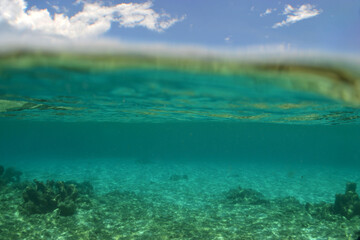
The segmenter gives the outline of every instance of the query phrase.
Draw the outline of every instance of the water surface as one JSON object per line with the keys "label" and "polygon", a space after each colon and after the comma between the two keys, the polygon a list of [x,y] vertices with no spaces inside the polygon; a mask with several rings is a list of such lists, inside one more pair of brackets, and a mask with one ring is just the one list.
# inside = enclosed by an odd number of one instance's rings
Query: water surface
{"label": "water surface", "polygon": [[[358,239],[360,218],[344,216],[334,210],[335,194],[344,193],[346,182],[359,183],[360,137],[360,77],[356,62],[322,58],[302,59],[238,59],[214,57],[181,57],[144,54],[80,54],[76,53],[19,51],[3,53],[0,60],[0,165],[6,169],[13,167],[22,173],[20,182],[14,178],[7,182],[5,174],[0,174],[0,199],[2,203],[0,219],[0,239],[273,239]],[[41,186],[32,179],[45,183],[52,180],[61,184],[88,182],[94,189],[85,193],[80,185],[76,185],[81,196],[72,200],[76,209],[67,216],[63,214],[60,203],[53,209],[40,213],[35,211],[43,207],[41,201],[34,201],[36,208],[29,208],[27,196],[32,189],[39,194]],[[55,190],[47,185],[48,193],[40,193],[42,197]]]}

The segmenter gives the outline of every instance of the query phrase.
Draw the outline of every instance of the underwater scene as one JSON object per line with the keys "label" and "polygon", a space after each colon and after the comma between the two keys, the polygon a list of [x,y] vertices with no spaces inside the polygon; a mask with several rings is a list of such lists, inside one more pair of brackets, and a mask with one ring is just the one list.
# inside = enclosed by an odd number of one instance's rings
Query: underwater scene
{"label": "underwater scene", "polygon": [[140,239],[204,239],[209,240],[318,239],[360,239],[360,201],[357,186],[360,182],[360,66],[357,60],[313,56],[302,58],[255,58],[241,59],[211,56],[176,56],[146,53],[94,54],[65,51],[18,50],[3,52],[0,57],[0,238],[7,240],[44,239]]}

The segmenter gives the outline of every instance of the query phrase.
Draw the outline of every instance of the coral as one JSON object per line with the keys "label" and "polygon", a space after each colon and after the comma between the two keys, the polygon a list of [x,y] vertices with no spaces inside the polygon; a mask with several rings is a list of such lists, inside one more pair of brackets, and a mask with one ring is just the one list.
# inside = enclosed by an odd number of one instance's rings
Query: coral
{"label": "coral", "polygon": [[0,165],[0,177],[4,172],[4,167]]}
{"label": "coral", "polygon": [[[48,181],[45,183],[35,180],[34,179],[34,183],[27,186],[23,193],[24,202],[22,206],[23,211],[28,214],[42,214],[51,212],[58,208],[60,216],[69,216],[73,215],[76,211],[77,207],[77,201],[79,198],[79,192],[76,186],[73,182],[52,181]],[[82,191],[88,192],[88,193],[92,191],[92,186],[88,183],[85,183],[76,185],[82,186]]]}
{"label": "coral", "polygon": [[350,219],[355,216],[360,216],[360,199],[357,193],[356,192],[356,183],[347,183],[346,188],[345,194],[336,194],[335,199],[334,209],[334,213],[341,215],[347,218],[348,219]]}
{"label": "coral", "polygon": [[251,189],[244,189],[240,187],[237,188],[229,190],[226,194],[226,199],[232,203],[235,204],[247,204],[256,205],[269,203],[269,201],[265,199],[264,195],[259,192],[256,191]]}

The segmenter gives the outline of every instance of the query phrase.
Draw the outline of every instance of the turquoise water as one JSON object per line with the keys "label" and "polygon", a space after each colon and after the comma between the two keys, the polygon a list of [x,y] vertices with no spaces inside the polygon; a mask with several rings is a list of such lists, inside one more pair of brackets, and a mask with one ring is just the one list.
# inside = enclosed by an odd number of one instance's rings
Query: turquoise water
{"label": "turquoise water", "polygon": [[[360,183],[360,134],[358,98],[358,74],[335,68],[315,69],[310,65],[280,70],[270,65],[269,69],[248,72],[243,65],[244,72],[214,71],[208,66],[196,71],[181,67],[165,67],[158,63],[154,65],[133,65],[120,68],[95,67],[109,64],[104,60],[92,61],[90,66],[64,62],[39,61],[39,56],[26,55],[27,63],[20,55],[4,57],[0,70],[0,164],[6,168],[13,167],[22,173],[20,182],[13,180],[0,186],[1,202],[0,239],[264,239],[358,239],[360,216],[355,216],[349,219],[333,211],[336,193],[344,193],[346,182]],[[32,213],[24,202],[27,189],[32,188],[41,191],[32,182],[34,178],[45,183],[49,180],[87,182],[93,186],[94,192],[74,201],[77,210],[69,216],[63,216],[59,207],[45,213]],[[247,200],[257,196],[236,197],[236,202],[231,194],[239,187],[259,192],[263,197],[260,204]],[[299,69],[306,73],[306,86],[299,83]],[[61,58],[55,54],[50,60]]]}

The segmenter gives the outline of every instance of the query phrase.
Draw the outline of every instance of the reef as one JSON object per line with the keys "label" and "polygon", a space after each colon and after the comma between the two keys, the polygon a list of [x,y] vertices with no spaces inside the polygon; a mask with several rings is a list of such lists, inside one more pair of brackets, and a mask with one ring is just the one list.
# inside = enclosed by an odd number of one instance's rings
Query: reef
{"label": "reef", "polygon": [[[305,203],[300,201],[294,197],[267,198],[261,193],[253,189],[240,187],[233,188],[218,195],[202,195],[196,205],[183,204],[183,192],[178,191],[178,185],[168,181],[163,182],[163,185],[157,184],[146,186],[155,190],[149,193],[116,190],[100,194],[95,192],[92,185],[88,182],[79,183],[75,181],[43,181],[19,182],[27,187],[21,188],[16,186],[17,176],[10,177],[13,182],[0,189],[0,240],[5,239],[115,239],[123,240],[132,239],[240,239],[248,240],[259,239],[360,239],[360,217],[355,216],[348,219],[340,212],[335,211],[337,205],[344,211],[356,211],[350,206],[355,206],[359,198],[356,193],[356,183],[347,183],[345,194],[336,194],[335,202]],[[159,195],[157,190],[163,187],[174,191],[175,196],[170,202],[167,194]],[[169,175],[180,181],[186,179],[188,175]],[[0,166],[0,178],[3,179],[6,169]],[[195,195],[189,195],[192,199],[184,199],[193,201]]]}
{"label": "reef", "polygon": [[263,194],[252,189],[246,189],[239,187],[237,187],[237,188],[229,190],[226,194],[226,201],[227,199],[230,203],[237,204],[247,204],[254,205],[265,204],[269,203],[269,201],[265,199],[264,195]]}
{"label": "reef", "polygon": [[57,209],[60,216],[70,216],[75,214],[77,208],[80,202],[85,200],[83,196],[90,194],[93,190],[92,186],[88,183],[77,184],[73,182],[53,181],[48,181],[45,183],[35,180],[27,186],[23,192],[23,199],[24,201],[21,207],[23,213],[28,214],[43,214],[51,212]]}
{"label": "reef", "polygon": [[0,187],[12,183],[20,183],[20,180],[22,173],[14,168],[10,167],[5,169],[4,167],[0,165]]}
{"label": "reef", "polygon": [[334,211],[335,213],[343,216],[349,219],[353,218],[355,216],[360,216],[360,200],[359,196],[356,192],[356,183],[351,182],[346,184],[346,187],[345,194],[336,194],[335,198]]}

